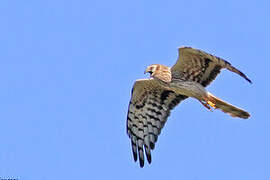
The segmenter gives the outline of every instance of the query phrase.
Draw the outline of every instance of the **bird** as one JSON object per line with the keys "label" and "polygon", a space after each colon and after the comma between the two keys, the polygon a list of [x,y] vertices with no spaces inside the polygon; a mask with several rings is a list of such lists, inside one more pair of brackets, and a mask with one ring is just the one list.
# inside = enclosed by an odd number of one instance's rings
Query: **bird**
{"label": "bird", "polygon": [[218,109],[234,117],[246,119],[250,117],[250,114],[246,111],[220,99],[209,92],[204,88],[208,85],[215,79],[222,69],[226,69],[239,75],[245,79],[250,83],[253,83],[246,75],[236,68],[232,66],[229,62],[219,57],[210,54],[201,50],[190,47],[180,47],[178,50],[178,58],[176,62],[171,68],[164,65],[157,64],[153,64],[147,67],[144,73],[149,73],[151,78],[136,80],[131,91],[131,99],[129,103],[126,124],[126,130],[131,142],[132,151],[134,160],[136,162],[139,156],[139,163],[140,167],[144,167],[145,155],[149,164],[152,162],[151,152],[154,148],[162,129],[163,128],[172,109],[177,106],[180,102],[190,97],[197,100],[205,107],[211,111]]}

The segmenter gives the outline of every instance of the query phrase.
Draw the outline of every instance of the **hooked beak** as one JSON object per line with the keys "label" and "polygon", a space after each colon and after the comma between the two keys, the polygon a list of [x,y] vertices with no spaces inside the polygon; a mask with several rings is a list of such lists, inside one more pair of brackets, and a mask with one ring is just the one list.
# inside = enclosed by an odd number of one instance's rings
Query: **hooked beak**
{"label": "hooked beak", "polygon": [[144,74],[148,73],[149,71],[149,69],[148,66],[144,72]]}

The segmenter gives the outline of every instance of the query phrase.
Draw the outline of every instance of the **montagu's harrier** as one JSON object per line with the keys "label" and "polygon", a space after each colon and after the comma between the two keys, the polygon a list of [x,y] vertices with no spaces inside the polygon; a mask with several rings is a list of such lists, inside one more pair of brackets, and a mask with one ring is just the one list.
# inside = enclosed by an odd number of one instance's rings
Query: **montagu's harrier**
{"label": "montagu's harrier", "polygon": [[216,77],[220,73],[221,69],[225,68],[241,76],[251,83],[250,79],[248,79],[246,75],[234,67],[228,62],[218,57],[212,55],[200,50],[189,47],[179,48],[179,57],[175,65],[171,68],[163,65],[155,64],[151,65],[146,68],[145,73],[150,73],[150,79],[143,79],[135,81],[132,91],[132,96],[129,105],[127,120],[127,133],[131,140],[133,155],[135,161],[137,161],[137,156],[139,155],[140,168],[144,166],[144,151],[149,163],[151,163],[151,152],[154,148],[159,135],[172,109],[183,100],[189,97],[195,98],[209,110],[215,109],[219,109],[233,117],[237,117],[247,119],[250,115],[249,113],[222,100],[216,97],[206,90],[205,87],[211,83]]}

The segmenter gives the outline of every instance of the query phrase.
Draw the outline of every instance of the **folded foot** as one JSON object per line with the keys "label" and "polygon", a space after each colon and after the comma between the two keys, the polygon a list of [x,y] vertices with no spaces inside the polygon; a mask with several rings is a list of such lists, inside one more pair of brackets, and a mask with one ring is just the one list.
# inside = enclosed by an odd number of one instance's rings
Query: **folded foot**
{"label": "folded foot", "polygon": [[200,101],[205,107],[211,111],[213,111],[212,108],[215,109],[216,109],[216,106],[214,102],[207,100],[200,100]]}

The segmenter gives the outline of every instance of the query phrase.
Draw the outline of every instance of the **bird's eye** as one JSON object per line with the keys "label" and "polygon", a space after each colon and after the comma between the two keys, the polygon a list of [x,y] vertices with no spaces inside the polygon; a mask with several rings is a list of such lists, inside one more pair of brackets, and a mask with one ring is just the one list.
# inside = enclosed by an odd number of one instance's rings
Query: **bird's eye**
{"label": "bird's eye", "polygon": [[149,71],[149,72],[151,76],[153,72],[151,71]]}

